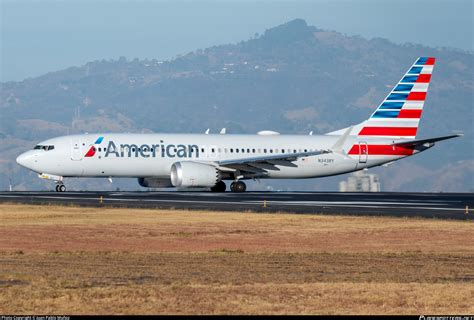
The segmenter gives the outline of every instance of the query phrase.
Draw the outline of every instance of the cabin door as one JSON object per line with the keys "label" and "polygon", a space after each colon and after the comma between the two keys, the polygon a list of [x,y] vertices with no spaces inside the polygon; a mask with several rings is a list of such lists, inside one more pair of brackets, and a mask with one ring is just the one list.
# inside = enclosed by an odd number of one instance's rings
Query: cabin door
{"label": "cabin door", "polygon": [[80,141],[78,140],[71,140],[71,159],[75,161],[79,161],[82,160],[83,157],[82,152],[82,145]]}
{"label": "cabin door", "polygon": [[367,142],[359,142],[359,163],[366,163],[368,159],[368,146]]}

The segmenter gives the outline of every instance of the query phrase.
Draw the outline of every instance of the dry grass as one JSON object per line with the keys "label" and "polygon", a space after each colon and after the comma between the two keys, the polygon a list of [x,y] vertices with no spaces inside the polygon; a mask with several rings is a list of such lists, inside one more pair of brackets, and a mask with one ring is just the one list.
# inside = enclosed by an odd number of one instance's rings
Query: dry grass
{"label": "dry grass", "polygon": [[474,238],[472,222],[371,217],[320,216],[277,214],[228,213],[196,211],[82,208],[53,206],[0,205],[0,313],[92,313],[107,314],[162,313],[263,314],[286,313],[296,314],[373,313],[474,313]]}
{"label": "dry grass", "polygon": [[414,218],[359,217],[278,214],[235,213],[175,210],[125,209],[86,208],[51,206],[46,207],[38,206],[0,205],[0,250],[19,250],[40,252],[89,250],[147,252],[204,252],[223,249],[240,250],[247,252],[271,251],[298,252],[308,252],[323,251],[327,252],[406,251],[421,251],[459,253],[473,252],[473,221],[449,221]]}

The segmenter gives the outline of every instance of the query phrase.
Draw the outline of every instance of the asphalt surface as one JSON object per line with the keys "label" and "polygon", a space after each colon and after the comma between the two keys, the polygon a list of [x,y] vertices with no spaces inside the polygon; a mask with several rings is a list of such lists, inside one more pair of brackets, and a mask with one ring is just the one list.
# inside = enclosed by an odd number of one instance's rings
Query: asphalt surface
{"label": "asphalt surface", "polygon": [[307,214],[375,215],[451,219],[474,220],[474,193],[385,193],[293,192],[247,192],[243,193],[181,192],[67,192],[63,193],[51,192],[0,192],[0,203],[57,204],[71,204],[83,206],[106,206],[121,207],[193,209],[235,211],[274,212],[281,212]]}

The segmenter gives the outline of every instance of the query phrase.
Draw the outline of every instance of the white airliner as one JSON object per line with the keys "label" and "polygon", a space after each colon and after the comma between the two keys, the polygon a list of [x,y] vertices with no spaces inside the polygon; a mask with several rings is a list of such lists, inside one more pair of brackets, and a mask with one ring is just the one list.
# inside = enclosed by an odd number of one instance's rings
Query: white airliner
{"label": "white airliner", "polygon": [[420,57],[412,66],[368,120],[356,125],[322,135],[282,135],[272,131],[262,131],[255,135],[235,134],[225,134],[225,129],[219,134],[157,134],[87,134],[58,137],[41,142],[32,149],[20,155],[16,160],[18,164],[39,173],[39,177],[56,181],[56,190],[62,192],[66,190],[63,177],[136,177],[140,186],[153,188],[174,187],[182,188],[208,187],[213,191],[224,192],[226,188],[225,180],[231,181],[230,190],[241,193],[247,189],[243,180],[269,178],[288,179],[321,177],[342,174],[389,163],[421,152],[434,146],[435,142],[460,136],[452,135],[427,139],[415,139],[435,60],[431,57]]}

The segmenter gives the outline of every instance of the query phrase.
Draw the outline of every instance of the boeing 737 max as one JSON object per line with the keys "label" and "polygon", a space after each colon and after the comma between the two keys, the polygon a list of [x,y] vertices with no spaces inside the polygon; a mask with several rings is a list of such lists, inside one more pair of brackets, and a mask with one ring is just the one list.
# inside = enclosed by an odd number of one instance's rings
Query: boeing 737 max
{"label": "boeing 737 max", "polygon": [[192,134],[87,134],[58,137],[41,142],[32,149],[20,155],[16,160],[18,164],[39,173],[39,177],[56,181],[56,191],[66,191],[63,177],[136,177],[141,186],[154,188],[167,187],[208,187],[213,191],[226,191],[225,179],[231,181],[230,190],[241,193],[247,189],[243,180],[269,178],[288,179],[321,177],[341,174],[381,165],[422,152],[434,146],[435,142],[459,136],[455,135],[426,139],[415,139],[435,61],[433,57],[420,57],[414,64],[375,111],[369,119],[359,124],[323,135],[283,135],[270,131],[263,131],[256,135],[228,134]]}

